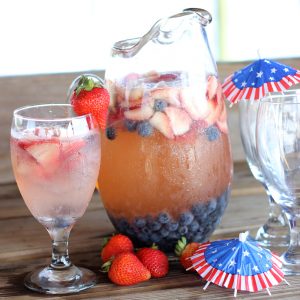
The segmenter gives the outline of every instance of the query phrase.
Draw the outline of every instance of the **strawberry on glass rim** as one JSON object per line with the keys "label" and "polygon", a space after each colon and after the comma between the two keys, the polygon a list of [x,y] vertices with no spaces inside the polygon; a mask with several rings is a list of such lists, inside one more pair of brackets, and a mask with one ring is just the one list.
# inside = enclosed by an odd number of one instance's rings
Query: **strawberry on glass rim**
{"label": "strawberry on glass rim", "polygon": [[98,126],[103,130],[105,130],[107,120],[109,103],[110,101],[109,93],[105,87],[101,78],[93,74],[83,74],[76,78],[72,83],[69,90],[68,97],[69,101],[73,106],[74,111],[78,115],[83,115],[91,113],[97,122]]}

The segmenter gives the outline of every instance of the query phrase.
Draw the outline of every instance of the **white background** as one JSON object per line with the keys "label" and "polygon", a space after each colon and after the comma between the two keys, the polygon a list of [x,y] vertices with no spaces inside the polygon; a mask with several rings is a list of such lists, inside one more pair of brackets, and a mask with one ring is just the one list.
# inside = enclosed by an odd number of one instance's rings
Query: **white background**
{"label": "white background", "polygon": [[275,57],[300,56],[299,22],[300,18],[300,0],[150,0],[6,0],[0,0],[0,76],[27,74],[68,72],[105,69],[111,46],[116,41],[140,36],[146,33],[158,19],[180,12],[183,8],[194,7],[206,8],[213,15],[213,22],[207,28],[210,45],[216,60],[245,60],[258,58],[257,52],[258,48],[261,56],[270,58]]}

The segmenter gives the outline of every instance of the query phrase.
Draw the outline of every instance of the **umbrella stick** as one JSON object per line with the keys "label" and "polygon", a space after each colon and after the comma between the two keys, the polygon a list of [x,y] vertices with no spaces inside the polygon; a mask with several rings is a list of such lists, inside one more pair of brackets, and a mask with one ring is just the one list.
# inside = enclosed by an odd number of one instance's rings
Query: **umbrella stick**
{"label": "umbrella stick", "polygon": [[203,290],[206,290],[210,283],[210,281],[207,281],[207,282],[203,288]]}

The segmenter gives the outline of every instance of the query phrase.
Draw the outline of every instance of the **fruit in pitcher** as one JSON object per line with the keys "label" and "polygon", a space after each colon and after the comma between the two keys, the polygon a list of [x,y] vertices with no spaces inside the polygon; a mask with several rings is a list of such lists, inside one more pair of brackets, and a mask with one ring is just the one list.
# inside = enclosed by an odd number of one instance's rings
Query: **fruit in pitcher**
{"label": "fruit in pitcher", "polygon": [[160,111],[157,111],[149,121],[152,126],[159,131],[166,137],[170,139],[172,139],[174,138],[174,134],[172,129],[168,118],[166,114]]}
{"label": "fruit in pitcher", "polygon": [[170,125],[175,136],[176,135],[182,135],[186,133],[190,128],[192,124],[192,120],[188,114],[188,113],[181,109],[176,107],[172,107],[170,106],[165,109],[165,111],[170,122]]}
{"label": "fruit in pitcher", "polygon": [[150,272],[151,273],[151,277],[158,278],[163,277],[167,275],[169,269],[169,265],[167,256],[155,246],[152,246],[152,248],[143,248],[137,251],[136,255],[143,264]]}
{"label": "fruit in pitcher", "polygon": [[111,265],[107,264],[103,267],[109,268],[108,272],[108,276],[110,280],[116,284],[125,286],[132,285],[145,281],[149,280],[151,278],[151,274],[149,270],[145,267],[135,254],[128,252],[124,252],[119,254],[112,260]]}
{"label": "fruit in pitcher", "polygon": [[77,86],[74,91],[70,99],[73,106],[74,110],[77,115],[82,115],[86,114],[91,113],[96,120],[100,128],[104,130],[106,128],[106,124],[110,99],[108,91],[99,83],[94,81],[94,80],[83,75],[80,79]]}
{"label": "fruit in pitcher", "polygon": [[181,264],[184,268],[186,270],[190,268],[191,268],[192,264],[190,259],[189,259],[195,252],[198,248],[199,248],[200,244],[196,242],[192,242],[187,244],[187,241],[185,237],[182,237],[180,240],[179,239],[175,248],[175,253],[179,258]]}
{"label": "fruit in pitcher", "polygon": [[133,244],[131,240],[126,236],[122,234],[118,234],[116,235],[115,235],[106,243],[102,249],[101,254],[101,258],[103,263],[107,262],[110,259],[120,253],[125,252],[133,252],[134,250]]}

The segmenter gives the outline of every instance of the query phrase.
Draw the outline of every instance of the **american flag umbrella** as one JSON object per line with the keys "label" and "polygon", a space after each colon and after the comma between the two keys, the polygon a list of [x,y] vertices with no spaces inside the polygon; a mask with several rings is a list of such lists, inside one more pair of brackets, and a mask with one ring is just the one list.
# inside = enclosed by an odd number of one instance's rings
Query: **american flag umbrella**
{"label": "american flag umbrella", "polygon": [[275,92],[280,92],[287,89],[293,85],[300,82],[300,71],[286,65],[267,59],[260,59],[227,77],[222,85],[223,91],[224,94],[231,103],[235,103],[242,99],[253,100],[257,100],[263,97],[268,93]]}
{"label": "american flag umbrella", "polygon": [[271,296],[269,288],[280,283],[283,279],[288,285],[288,282],[284,279],[284,275],[280,268],[282,264],[280,258],[268,250],[262,248],[252,241],[248,239],[248,232],[240,234],[238,239],[223,240],[203,243],[195,253],[190,258],[192,262],[192,268],[197,271],[199,275],[207,281],[204,290],[212,283],[224,287],[234,289],[234,297],[236,297],[238,290],[254,292],[266,289]]}

